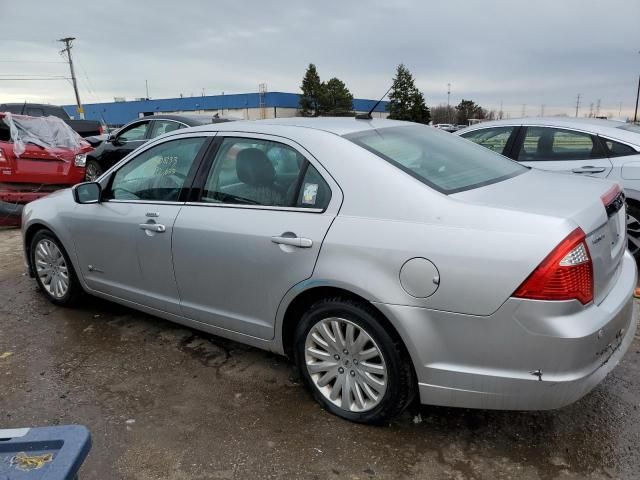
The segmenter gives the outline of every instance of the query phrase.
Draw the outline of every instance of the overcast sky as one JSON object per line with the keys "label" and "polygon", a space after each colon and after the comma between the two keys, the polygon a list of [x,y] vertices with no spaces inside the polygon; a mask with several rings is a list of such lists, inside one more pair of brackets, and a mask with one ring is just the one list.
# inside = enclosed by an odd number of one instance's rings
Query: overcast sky
{"label": "overcast sky", "polygon": [[377,98],[387,90],[399,62],[407,64],[430,106],[447,102],[447,83],[451,83],[451,104],[457,104],[461,98],[472,99],[486,107],[498,110],[502,101],[508,114],[519,117],[526,103],[526,116],[538,115],[544,103],[546,114],[575,113],[576,94],[581,93],[581,114],[588,113],[590,104],[601,100],[601,113],[618,115],[621,103],[623,116],[632,114],[640,66],[640,0],[557,0],[407,1],[403,0],[347,1],[218,1],[73,1],[0,0],[0,101],[32,101],[63,104],[74,103],[72,87],[68,80],[6,80],[11,77],[68,76],[68,68],[58,53],[60,46],[55,40],[65,36],[77,37],[73,50],[82,100],[87,103],[145,96],[145,79],[149,82],[149,97],[156,98],[222,93],[256,92],[259,83],[266,82],[270,91],[298,92],[304,69],[311,62],[316,64],[322,79],[339,76],[357,98]]}

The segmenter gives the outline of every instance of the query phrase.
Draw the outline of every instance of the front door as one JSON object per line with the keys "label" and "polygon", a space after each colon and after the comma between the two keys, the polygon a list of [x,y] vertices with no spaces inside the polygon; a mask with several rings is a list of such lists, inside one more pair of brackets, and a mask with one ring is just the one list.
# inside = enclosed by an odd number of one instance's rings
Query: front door
{"label": "front door", "polygon": [[249,137],[239,135],[232,137],[219,137],[217,151],[208,172],[202,177],[199,196],[181,210],[174,226],[173,245],[175,271],[185,316],[214,326],[264,339],[273,338],[276,312],[280,302],[290,288],[311,276],[323,240],[338,210],[341,199],[339,190],[326,174],[322,177],[320,166],[312,164],[296,145],[280,138],[276,141],[266,136]]}
{"label": "front door", "polygon": [[180,193],[192,180],[199,156],[207,137],[187,137],[159,143],[141,152],[113,173],[104,192],[101,203],[77,205],[72,227],[80,271],[88,286],[96,291],[172,313],[180,314],[179,298],[173,270],[171,244],[174,222],[185,202]]}
{"label": "front door", "polygon": [[150,122],[147,120],[134,123],[116,134],[116,138],[109,142],[105,142],[102,158],[107,168],[116,163],[134,150],[148,141]]}
{"label": "front door", "polygon": [[522,129],[518,146],[516,144],[517,160],[526,165],[540,169],[606,178],[611,171],[612,165],[596,136],[587,133],[571,130],[548,127],[529,126]]}

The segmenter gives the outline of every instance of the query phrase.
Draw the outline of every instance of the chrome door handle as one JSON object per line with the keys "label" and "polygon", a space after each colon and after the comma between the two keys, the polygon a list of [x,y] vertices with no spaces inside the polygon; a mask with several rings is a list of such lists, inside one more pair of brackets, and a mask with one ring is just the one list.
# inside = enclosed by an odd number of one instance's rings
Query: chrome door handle
{"label": "chrome door handle", "polygon": [[139,225],[142,230],[151,231],[159,233],[163,233],[167,230],[166,229],[165,225],[153,223],[144,223]]}
{"label": "chrome door handle", "polygon": [[585,166],[583,167],[576,168],[571,171],[574,173],[600,173],[605,171],[604,167]]}
{"label": "chrome door handle", "polygon": [[312,239],[298,237],[294,237],[272,236],[271,239],[273,243],[285,245],[293,246],[301,248],[308,248],[312,247],[313,243]]}

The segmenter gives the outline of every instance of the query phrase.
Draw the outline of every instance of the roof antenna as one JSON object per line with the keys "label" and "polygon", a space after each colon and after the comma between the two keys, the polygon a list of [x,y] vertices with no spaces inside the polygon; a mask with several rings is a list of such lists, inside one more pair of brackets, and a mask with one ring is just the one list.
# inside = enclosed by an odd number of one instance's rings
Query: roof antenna
{"label": "roof antenna", "polygon": [[368,113],[361,113],[356,115],[354,119],[368,120],[372,120],[373,118],[371,114],[378,106],[391,90],[393,88],[393,84],[387,91],[377,102],[369,111]]}

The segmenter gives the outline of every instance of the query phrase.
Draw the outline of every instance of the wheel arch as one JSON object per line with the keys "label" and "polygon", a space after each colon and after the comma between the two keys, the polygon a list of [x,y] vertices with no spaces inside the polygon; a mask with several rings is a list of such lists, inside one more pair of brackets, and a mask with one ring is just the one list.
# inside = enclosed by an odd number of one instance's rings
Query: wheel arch
{"label": "wheel arch", "polygon": [[278,338],[280,340],[283,353],[289,358],[293,358],[293,340],[296,327],[303,312],[318,300],[325,298],[339,297],[356,301],[365,304],[372,312],[385,329],[395,340],[399,342],[408,358],[413,360],[409,350],[403,338],[393,324],[382,312],[376,305],[361,295],[347,288],[330,285],[316,285],[297,293],[287,305],[283,315]]}

